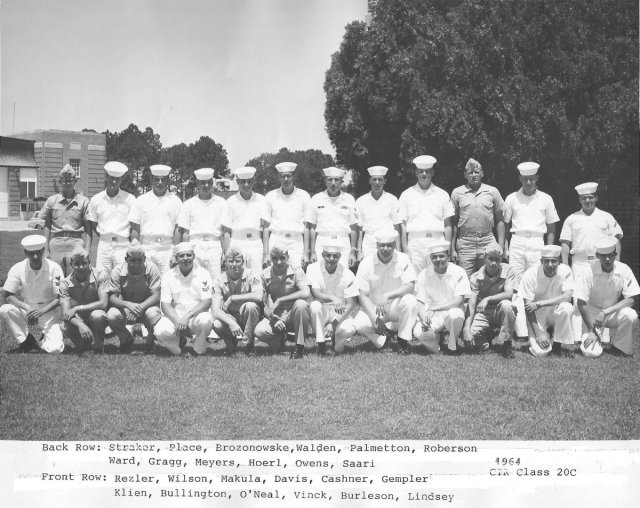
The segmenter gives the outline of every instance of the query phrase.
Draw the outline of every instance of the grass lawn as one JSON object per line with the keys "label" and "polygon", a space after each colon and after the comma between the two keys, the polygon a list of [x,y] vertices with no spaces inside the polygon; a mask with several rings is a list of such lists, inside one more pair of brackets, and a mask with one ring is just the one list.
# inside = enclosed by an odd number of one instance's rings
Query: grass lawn
{"label": "grass lawn", "polygon": [[75,355],[15,354],[6,352],[14,346],[3,332],[0,345],[0,438],[21,440],[254,439],[578,439],[640,439],[640,354],[632,358],[619,358],[604,354],[598,361],[582,357],[537,359],[522,351],[511,362],[494,353],[453,358],[440,355],[426,355],[420,346],[412,357],[372,352],[367,344],[358,343],[346,354],[332,358],[318,358],[309,342],[306,358],[294,362],[285,355],[246,357],[241,353],[232,358],[222,357],[221,343],[210,348],[207,357],[159,357],[137,353],[128,356],[115,354],[117,344],[111,339],[111,355],[79,357]]}

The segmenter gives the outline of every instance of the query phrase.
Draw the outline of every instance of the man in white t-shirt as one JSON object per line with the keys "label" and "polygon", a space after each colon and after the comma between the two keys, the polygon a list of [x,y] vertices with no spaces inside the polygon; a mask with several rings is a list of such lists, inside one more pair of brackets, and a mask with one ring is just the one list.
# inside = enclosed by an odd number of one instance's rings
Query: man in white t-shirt
{"label": "man in white t-shirt", "polygon": [[178,241],[177,234],[177,226],[178,216],[182,203],[176,195],[169,191],[169,175],[171,170],[169,166],[157,164],[150,166],[152,190],[138,197],[130,212],[129,219],[131,226],[131,238],[139,240],[147,260],[153,262],[159,270],[161,276],[169,270],[173,252],[173,243]]}
{"label": "man in white t-shirt", "polygon": [[633,307],[640,293],[640,288],[634,275],[629,266],[616,260],[617,256],[618,239],[612,236],[596,241],[595,245],[597,261],[591,264],[588,269],[580,272],[576,279],[576,288],[575,292],[578,308],[584,321],[581,349],[585,355],[596,357],[602,353],[602,328],[614,328],[616,332],[612,340],[612,346],[606,351],[621,356],[629,356],[633,354],[633,326],[639,317]]}
{"label": "man in white t-shirt", "polygon": [[335,341],[334,350],[338,354],[344,351],[346,341],[356,333],[352,315],[356,305],[356,298],[359,293],[353,272],[343,267],[339,262],[341,254],[341,245],[334,243],[328,242],[322,245],[322,260],[311,264],[307,268],[307,278],[311,285],[311,293],[314,300],[310,304],[311,327],[314,330],[319,354],[323,356],[327,354],[326,345],[326,337],[333,337]]}
{"label": "man in white t-shirt", "polygon": [[429,249],[430,265],[419,273],[416,286],[418,305],[418,321],[414,329],[414,336],[432,353],[438,352],[439,348],[440,336],[444,331],[448,332],[447,346],[442,349],[442,353],[448,355],[458,355],[457,340],[462,330],[465,314],[463,308],[464,300],[471,295],[469,280],[465,270],[459,266],[449,262],[449,254],[450,242],[446,240],[440,240],[431,244]]}
{"label": "man in white t-shirt", "polygon": [[571,320],[573,309],[571,302],[574,288],[573,274],[568,266],[561,263],[561,247],[554,245],[548,245],[541,248],[541,258],[539,264],[528,269],[523,275],[518,288],[518,293],[524,302],[530,342],[530,352],[537,357],[544,356],[552,352],[558,355],[562,355],[562,345],[571,346],[574,342],[573,330]]}
{"label": "man in white t-shirt", "polygon": [[404,190],[399,199],[400,217],[403,222],[401,235],[400,235],[402,250],[410,256],[414,269],[418,273],[429,264],[428,250],[431,244],[442,239],[451,241],[452,235],[455,210],[448,193],[431,182],[435,173],[434,166],[437,161],[434,157],[427,155],[422,155],[415,158],[413,162],[416,166],[415,172],[417,180],[416,185]]}

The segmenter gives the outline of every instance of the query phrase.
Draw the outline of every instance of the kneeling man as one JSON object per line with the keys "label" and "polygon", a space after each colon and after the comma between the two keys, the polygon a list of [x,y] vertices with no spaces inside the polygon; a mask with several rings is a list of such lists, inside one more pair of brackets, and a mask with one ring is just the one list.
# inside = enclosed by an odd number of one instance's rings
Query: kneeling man
{"label": "kneeling man", "polygon": [[[471,297],[469,299],[469,314],[466,320],[463,332],[465,343],[470,344],[477,348],[487,343],[487,338],[494,346],[502,344],[502,355],[506,358],[514,358],[512,347],[512,337],[515,325],[515,316],[514,307],[511,301],[515,287],[515,272],[511,266],[502,262],[503,249],[495,242],[484,248],[484,266],[478,271],[472,274],[470,280]],[[498,336],[494,339],[490,336],[491,331],[496,328],[500,329]]]}
{"label": "kneeling man", "polygon": [[73,342],[77,352],[81,353],[88,348],[93,340],[94,353],[104,353],[104,339],[107,322],[106,310],[108,303],[108,294],[109,280],[107,272],[90,267],[90,254],[82,247],[76,247],[70,255],[70,264],[73,271],[60,285],[60,300],[63,322],[61,326],[64,335]]}
{"label": "kneeling man", "polygon": [[64,276],[62,269],[58,264],[44,257],[46,237],[40,235],[28,235],[21,242],[26,259],[12,266],[3,287],[6,303],[0,307],[0,317],[4,318],[10,336],[19,343],[19,352],[25,352],[38,347],[47,353],[60,353],[65,349],[60,327],[59,298],[58,294],[61,280]]}
{"label": "kneeling man", "polygon": [[575,295],[578,307],[584,321],[583,332],[587,333],[580,348],[585,355],[596,357],[602,353],[601,332],[604,327],[616,329],[616,333],[612,340],[612,345],[607,351],[615,355],[624,356],[633,355],[633,324],[639,318],[633,307],[636,299],[640,293],[638,282],[629,266],[616,260],[618,240],[614,237],[608,237],[595,242],[596,257],[598,261],[590,265],[588,270],[581,272],[576,281]]}
{"label": "kneeling man", "polygon": [[354,324],[358,333],[366,337],[377,349],[381,349],[385,344],[388,332],[386,322],[399,322],[398,331],[398,353],[409,354],[413,328],[418,311],[416,298],[413,293],[416,279],[416,275],[409,256],[396,250],[396,241],[398,234],[395,229],[388,228],[375,232],[377,255],[364,258],[359,267],[356,277],[356,283],[359,291],[361,310],[354,319]]}
{"label": "kneeling man", "polygon": [[355,299],[359,294],[353,273],[338,262],[341,256],[342,246],[336,242],[328,242],[322,245],[322,260],[311,264],[307,268],[307,276],[311,285],[311,292],[314,299],[310,305],[311,319],[311,325],[314,330],[319,354],[323,356],[327,354],[326,345],[326,337],[333,337],[335,342],[334,351],[341,354],[344,350],[346,340],[355,334],[355,329],[352,317],[352,313],[355,307]]}
{"label": "kneeling man", "polygon": [[237,243],[232,242],[225,255],[226,271],[213,281],[212,313],[214,320],[213,328],[216,332],[225,342],[227,354],[233,354],[236,350],[239,338],[243,340],[246,345],[245,353],[251,354],[254,348],[254,331],[260,317],[260,307],[263,297],[263,289],[259,275],[249,268],[244,268],[245,257],[244,252]]}
{"label": "kneeling man", "polygon": [[210,312],[212,297],[212,283],[210,274],[207,270],[194,264],[195,256],[193,243],[184,242],[174,246],[174,252],[178,265],[166,272],[162,277],[160,303],[163,316],[155,326],[156,348],[160,350],[165,350],[174,355],[182,353],[182,341],[196,355],[206,354],[206,339],[212,329],[213,319]]}
{"label": "kneeling man", "polygon": [[[541,264],[527,269],[523,275],[517,293],[523,298],[530,343],[530,352],[535,356],[544,356],[553,351],[557,355],[562,355],[562,344],[570,345],[574,343],[571,322],[573,310],[571,303],[574,287],[573,275],[570,268],[566,265],[561,263],[561,246],[547,245],[541,248]],[[553,328],[553,342],[550,337],[550,328]]]}
{"label": "kneeling man", "polygon": [[431,262],[418,276],[417,287],[418,313],[419,321],[416,325],[414,335],[426,347],[429,352],[439,352],[440,334],[446,330],[448,334],[447,346],[441,352],[447,355],[458,355],[457,341],[464,323],[464,311],[462,307],[465,299],[470,296],[471,292],[468,276],[462,267],[449,262],[449,248],[450,244],[448,240],[438,240],[429,247],[429,258]]}
{"label": "kneeling man", "polygon": [[152,330],[162,316],[159,308],[161,277],[159,268],[152,262],[146,259],[145,251],[135,238],[127,250],[124,263],[117,266],[111,274],[109,290],[109,301],[111,305],[107,315],[109,325],[120,339],[120,352],[131,352],[133,345],[133,338],[126,325],[143,324],[148,331],[147,340],[147,347],[152,347],[154,339]]}

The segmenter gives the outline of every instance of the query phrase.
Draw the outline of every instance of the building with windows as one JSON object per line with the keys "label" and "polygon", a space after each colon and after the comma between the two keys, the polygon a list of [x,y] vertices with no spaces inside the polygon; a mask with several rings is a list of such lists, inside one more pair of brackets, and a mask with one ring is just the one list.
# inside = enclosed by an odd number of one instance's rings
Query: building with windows
{"label": "building with windows", "polygon": [[[69,164],[75,169],[78,180],[76,187],[77,191],[89,198],[104,189],[104,167],[106,155],[106,136],[100,133],[54,130],[39,130],[17,133],[4,139],[8,149],[13,141],[24,148],[26,142],[30,147],[32,166],[5,166],[14,169],[15,183],[9,178],[6,194],[7,202],[7,213],[3,215],[2,203],[3,175],[0,169],[0,218],[29,218],[35,211],[40,209],[44,201],[48,196],[59,192],[58,174],[64,165]],[[18,162],[26,164],[26,155],[23,155]],[[0,152],[4,151],[0,145]]]}
{"label": "building with windows", "polygon": [[33,142],[29,140],[18,139],[6,137],[0,137],[0,219],[12,217],[20,217],[22,204],[20,196],[36,196],[36,185],[38,166],[34,156]]}

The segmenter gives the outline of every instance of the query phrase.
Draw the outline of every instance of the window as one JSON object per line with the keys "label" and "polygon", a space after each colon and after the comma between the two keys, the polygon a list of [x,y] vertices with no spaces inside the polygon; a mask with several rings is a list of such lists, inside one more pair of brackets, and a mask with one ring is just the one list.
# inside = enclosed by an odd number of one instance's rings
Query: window
{"label": "window", "polygon": [[80,159],[69,159],[69,163],[74,170],[77,178],[80,178]]}
{"label": "window", "polygon": [[20,189],[20,199],[32,199],[36,197],[37,170],[34,168],[21,168],[20,171],[19,187]]}

